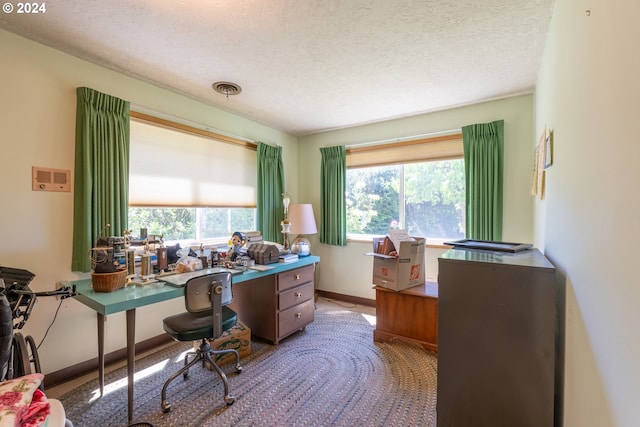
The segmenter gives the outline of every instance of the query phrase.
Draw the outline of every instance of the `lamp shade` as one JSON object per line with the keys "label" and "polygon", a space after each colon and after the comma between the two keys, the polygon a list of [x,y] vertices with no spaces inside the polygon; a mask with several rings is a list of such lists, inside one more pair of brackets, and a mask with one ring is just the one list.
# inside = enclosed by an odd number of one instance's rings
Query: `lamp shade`
{"label": "lamp shade", "polygon": [[313,234],[317,233],[317,229],[312,206],[311,204],[290,204],[289,207],[288,217],[291,225],[290,230],[291,234]]}

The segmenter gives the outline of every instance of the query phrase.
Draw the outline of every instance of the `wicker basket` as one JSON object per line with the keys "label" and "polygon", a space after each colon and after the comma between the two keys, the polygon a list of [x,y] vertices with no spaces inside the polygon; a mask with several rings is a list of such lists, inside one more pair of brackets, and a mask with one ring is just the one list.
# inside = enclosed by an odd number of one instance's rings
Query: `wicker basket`
{"label": "wicker basket", "polygon": [[126,278],[128,271],[125,267],[124,269],[118,269],[118,271],[113,273],[91,273],[93,289],[96,292],[111,292],[118,289],[122,288],[126,283]]}

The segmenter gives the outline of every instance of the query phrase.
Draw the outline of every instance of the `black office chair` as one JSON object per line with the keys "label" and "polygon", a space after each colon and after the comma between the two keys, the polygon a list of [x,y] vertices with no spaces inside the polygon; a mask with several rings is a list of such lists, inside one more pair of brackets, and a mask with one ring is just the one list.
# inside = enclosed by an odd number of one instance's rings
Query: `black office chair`
{"label": "black office chair", "polygon": [[[177,341],[191,341],[200,340],[200,347],[193,352],[188,352],[185,356],[185,366],[169,378],[164,384],[161,395],[161,406],[164,413],[169,412],[171,407],[166,398],[166,391],[169,384],[181,374],[187,379],[189,368],[200,361],[207,363],[217,372],[224,384],[224,400],[227,405],[232,405],[235,399],[229,392],[229,385],[227,376],[217,364],[212,356],[233,353],[236,358],[236,373],[240,373],[242,369],[238,352],[234,349],[212,350],[208,340],[220,337],[222,333],[235,325],[237,321],[237,313],[225,306],[233,301],[231,278],[231,274],[227,272],[221,272],[189,279],[184,287],[186,312],[164,318],[164,330]],[[189,361],[190,356],[195,356],[193,360]]]}

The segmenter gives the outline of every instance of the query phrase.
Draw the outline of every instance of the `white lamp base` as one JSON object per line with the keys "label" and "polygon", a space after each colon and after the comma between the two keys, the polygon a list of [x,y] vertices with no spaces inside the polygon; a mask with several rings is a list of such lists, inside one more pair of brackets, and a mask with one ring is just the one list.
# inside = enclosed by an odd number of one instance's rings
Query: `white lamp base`
{"label": "white lamp base", "polygon": [[310,242],[306,237],[302,235],[298,235],[291,244],[291,252],[298,255],[300,257],[304,257],[310,255]]}

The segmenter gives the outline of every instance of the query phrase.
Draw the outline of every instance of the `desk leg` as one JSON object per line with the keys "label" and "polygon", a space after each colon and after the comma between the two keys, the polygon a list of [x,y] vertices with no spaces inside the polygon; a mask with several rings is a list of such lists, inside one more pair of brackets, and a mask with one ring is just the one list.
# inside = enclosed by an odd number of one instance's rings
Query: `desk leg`
{"label": "desk leg", "polygon": [[127,363],[128,385],[128,418],[129,424],[132,420],[133,416],[134,388],[135,358],[135,317],[136,311],[135,308],[126,311],[127,337]]}
{"label": "desk leg", "polygon": [[97,321],[98,343],[98,361],[99,381],[100,395],[103,396],[104,390],[104,340],[105,328],[106,316],[100,313],[97,313]]}

